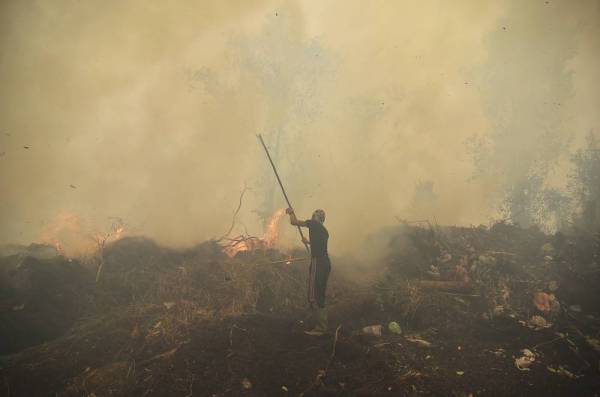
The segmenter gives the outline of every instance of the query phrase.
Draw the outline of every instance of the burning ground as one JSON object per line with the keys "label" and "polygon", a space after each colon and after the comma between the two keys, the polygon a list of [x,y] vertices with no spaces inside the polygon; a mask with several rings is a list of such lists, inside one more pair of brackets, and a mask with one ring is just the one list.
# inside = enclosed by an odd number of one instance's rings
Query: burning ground
{"label": "burning ground", "polygon": [[[235,238],[209,241],[185,250],[168,249],[142,237],[120,236],[99,246],[96,257],[66,257],[50,246],[4,247],[0,268],[1,362],[2,396],[240,396],[515,395],[597,395],[600,384],[600,319],[597,290],[599,242],[596,237],[552,235],[499,222],[490,227],[459,228],[405,222],[371,237],[385,243],[388,254],[378,265],[336,257],[327,295],[331,314],[329,335],[315,339],[302,333],[308,324],[305,299],[307,264],[301,251],[282,252],[274,239]],[[255,241],[234,252],[230,248],[246,240]],[[104,265],[98,278],[98,264]]]}

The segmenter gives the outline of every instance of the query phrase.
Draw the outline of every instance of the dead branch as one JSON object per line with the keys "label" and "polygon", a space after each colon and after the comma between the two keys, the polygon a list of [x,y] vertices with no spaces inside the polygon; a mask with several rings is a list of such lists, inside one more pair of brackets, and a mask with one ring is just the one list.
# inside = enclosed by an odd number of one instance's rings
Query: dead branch
{"label": "dead branch", "polygon": [[248,189],[248,188],[245,183],[239,198],[239,202],[237,207],[233,214],[232,221],[230,227],[226,233],[218,239],[216,241],[220,241],[228,237],[231,233],[234,227],[235,227],[236,221],[237,216],[242,206],[243,198],[245,194]]}
{"label": "dead branch", "polygon": [[148,359],[144,360],[139,363],[141,365],[145,365],[157,360],[162,359],[166,359],[171,357],[176,353],[179,348],[179,346],[162,353],[156,355]]}
{"label": "dead branch", "polygon": [[222,246],[225,248],[234,248],[240,244],[245,244],[249,242],[252,244],[252,242],[261,240],[257,237],[253,236],[247,236],[241,235],[234,238],[226,238],[229,243]]}
{"label": "dead branch", "polygon": [[299,397],[302,397],[316,387],[323,386],[323,381],[326,376],[330,366],[335,356],[336,348],[339,332],[341,328],[341,323],[336,329],[334,337],[332,352],[330,356],[326,366],[324,370],[319,370],[317,373],[316,379],[310,384],[308,388],[299,394]]}
{"label": "dead branch", "polygon": [[242,331],[247,332],[247,330],[243,328],[239,327],[235,324],[234,323],[230,329],[229,336],[229,345],[230,345],[228,357],[230,357],[232,354],[233,356],[233,330],[234,328]]}
{"label": "dead branch", "polygon": [[114,220],[108,233],[102,234],[97,234],[94,238],[96,242],[98,247],[97,251],[98,261],[99,262],[96,277],[96,283],[98,283],[104,264],[104,259],[103,252],[106,244],[111,238],[120,236],[124,229],[124,223],[122,219],[118,218],[114,218]]}
{"label": "dead branch", "polygon": [[189,393],[184,397],[192,397],[193,395],[193,389],[192,389],[195,378],[194,374],[191,374],[190,378]]}
{"label": "dead branch", "polygon": [[333,344],[332,352],[330,356],[329,360],[325,369],[325,372],[323,376],[324,377],[326,376],[329,368],[335,356],[336,348],[339,332],[341,328],[341,323],[336,329]]}
{"label": "dead branch", "polygon": [[564,338],[563,336],[559,336],[559,337],[553,339],[549,341],[543,342],[536,345],[531,348],[533,350],[535,350],[540,347],[546,345],[551,344]]}
{"label": "dead branch", "polygon": [[133,370],[133,372],[134,376],[135,374],[135,369],[136,363],[134,358],[129,366],[126,378],[130,378],[129,377]]}
{"label": "dead branch", "polygon": [[290,258],[290,259],[274,261],[261,263],[258,263],[258,265],[276,264],[283,263],[290,263],[295,262],[308,260],[308,258]]}

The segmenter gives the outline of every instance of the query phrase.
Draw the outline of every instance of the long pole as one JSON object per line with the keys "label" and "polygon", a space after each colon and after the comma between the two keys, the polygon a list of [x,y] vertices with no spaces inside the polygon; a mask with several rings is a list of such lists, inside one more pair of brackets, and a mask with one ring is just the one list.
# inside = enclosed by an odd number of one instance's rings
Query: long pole
{"label": "long pole", "polygon": [[[287,203],[289,208],[293,208],[286,193],[285,189],[280,178],[274,163],[266,146],[263,139],[261,134],[257,135],[265,151],[269,161],[271,165],[281,189],[284,197]],[[308,244],[304,243],[304,236],[301,227],[297,226],[300,235],[307,251],[310,253],[310,248],[309,250]]]}

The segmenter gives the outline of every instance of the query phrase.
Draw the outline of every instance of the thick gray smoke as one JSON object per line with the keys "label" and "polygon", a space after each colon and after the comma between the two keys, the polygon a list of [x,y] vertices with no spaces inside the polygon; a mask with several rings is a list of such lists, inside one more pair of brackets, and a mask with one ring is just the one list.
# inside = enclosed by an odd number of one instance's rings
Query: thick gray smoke
{"label": "thick gray smoke", "polygon": [[[597,0],[579,1],[438,2],[440,1],[354,2],[270,1],[258,2],[182,1],[171,4],[143,2],[3,2],[0,6],[0,177],[0,242],[29,242],[39,240],[60,214],[77,214],[86,229],[103,231],[115,216],[124,219],[130,233],[147,235],[169,245],[187,245],[225,233],[244,184],[248,186],[236,231],[261,235],[263,216],[285,205],[254,134],[263,133],[273,153],[297,211],[307,217],[316,207],[327,210],[333,252],[357,249],[364,236],[396,219],[434,219],[441,223],[476,224],[494,217],[508,187],[521,183],[534,170],[543,168],[543,184],[564,186],[567,156],[590,130],[600,131],[600,4]],[[284,240],[297,241],[290,227]]]}

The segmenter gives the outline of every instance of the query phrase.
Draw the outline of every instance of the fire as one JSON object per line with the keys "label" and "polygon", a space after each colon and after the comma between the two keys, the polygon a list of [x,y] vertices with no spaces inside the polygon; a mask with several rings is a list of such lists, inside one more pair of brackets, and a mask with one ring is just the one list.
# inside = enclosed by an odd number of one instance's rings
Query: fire
{"label": "fire", "polygon": [[58,254],[65,255],[65,245],[69,246],[69,248],[76,246],[78,251],[83,248],[85,250],[93,244],[89,241],[81,237],[82,221],[77,215],[61,210],[57,214],[53,220],[41,233],[40,240],[44,243],[54,246]]}
{"label": "fire", "polygon": [[87,224],[82,218],[65,210],[61,210],[42,232],[40,236],[41,242],[54,246],[59,255],[74,256],[80,256],[92,254],[102,246],[109,242],[115,241],[121,238],[124,232],[124,227],[119,223],[113,224],[108,233],[91,233]]}
{"label": "fire", "polygon": [[278,224],[281,219],[285,214],[285,209],[279,209],[271,216],[267,223],[266,230],[263,236],[262,240],[264,240],[268,248],[272,248],[277,242],[279,237],[279,233]]}
{"label": "fire", "polygon": [[224,252],[231,257],[235,256],[238,252],[247,251],[252,251],[258,249],[266,249],[273,248],[276,244],[279,238],[279,232],[278,225],[280,220],[285,214],[285,209],[279,209],[273,213],[267,222],[264,234],[261,238],[239,236],[230,240],[232,243],[224,248]]}

